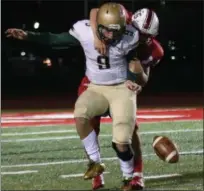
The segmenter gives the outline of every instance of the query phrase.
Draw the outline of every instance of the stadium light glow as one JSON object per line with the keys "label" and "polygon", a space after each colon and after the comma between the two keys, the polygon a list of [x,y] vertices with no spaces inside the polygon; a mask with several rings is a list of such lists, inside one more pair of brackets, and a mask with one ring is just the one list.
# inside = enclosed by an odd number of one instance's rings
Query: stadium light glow
{"label": "stadium light glow", "polygon": [[171,56],[171,60],[175,60],[177,58],[175,56]]}
{"label": "stadium light glow", "polygon": [[52,66],[52,63],[50,59],[48,58],[47,58],[43,60],[43,64],[47,65],[48,67]]}
{"label": "stadium light glow", "polygon": [[34,25],[34,29],[38,29],[40,25],[40,23],[39,22],[35,22]]}
{"label": "stadium light glow", "polygon": [[21,56],[25,56],[26,54],[23,50],[21,53]]}

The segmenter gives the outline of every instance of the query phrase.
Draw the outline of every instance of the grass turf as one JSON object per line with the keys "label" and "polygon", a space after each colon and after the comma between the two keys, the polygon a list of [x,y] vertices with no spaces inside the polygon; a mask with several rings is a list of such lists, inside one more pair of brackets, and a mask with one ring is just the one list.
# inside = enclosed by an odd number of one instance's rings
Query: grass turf
{"label": "grass turf", "polygon": [[[86,162],[82,161],[85,157],[81,144],[72,125],[68,126],[33,127],[31,128],[6,128],[1,130],[2,135],[1,152],[1,172],[10,172],[30,170],[35,170],[39,172],[29,174],[1,175],[2,190],[77,190],[82,189],[90,190],[91,186],[90,181],[84,181],[82,177],[66,178],[61,178],[61,175],[84,173],[86,166]],[[202,129],[203,121],[193,122],[174,122],[156,123],[140,124],[140,130],[141,134],[144,159],[144,177],[167,174],[179,174],[182,176],[150,180],[146,180],[146,189],[163,190],[163,189],[174,190],[203,190],[203,152],[196,151],[203,151],[203,133]],[[107,125],[103,124],[101,131],[101,135],[106,135],[100,137],[101,149],[101,154],[103,158],[112,157],[108,160],[104,160],[107,167],[107,171],[111,173],[105,175],[106,188],[110,189],[120,186],[121,174],[118,161],[114,159],[115,155],[111,147],[111,125]],[[162,161],[155,155],[151,145],[154,135],[166,135],[175,141],[179,147],[181,154],[180,161],[176,164],[169,164]],[[16,136],[6,135],[8,133],[24,133]],[[41,140],[45,138],[50,138],[53,140]],[[47,132],[40,134],[34,134],[37,132]],[[30,166],[24,166],[21,164],[30,164]],[[66,130],[74,130],[71,132],[66,132]],[[23,142],[17,142],[20,138]],[[64,132],[55,132],[65,130]],[[18,164],[20,166],[12,166]],[[13,141],[11,142],[4,142],[6,141]]]}

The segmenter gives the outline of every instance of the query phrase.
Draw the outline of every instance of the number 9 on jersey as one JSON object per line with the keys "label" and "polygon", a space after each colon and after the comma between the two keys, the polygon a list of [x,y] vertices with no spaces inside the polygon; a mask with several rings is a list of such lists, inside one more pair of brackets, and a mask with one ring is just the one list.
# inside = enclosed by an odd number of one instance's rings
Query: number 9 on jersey
{"label": "number 9 on jersey", "polygon": [[97,61],[99,68],[99,69],[103,70],[104,69],[109,69],[110,68],[109,59],[107,56],[103,56],[101,55],[97,57]]}

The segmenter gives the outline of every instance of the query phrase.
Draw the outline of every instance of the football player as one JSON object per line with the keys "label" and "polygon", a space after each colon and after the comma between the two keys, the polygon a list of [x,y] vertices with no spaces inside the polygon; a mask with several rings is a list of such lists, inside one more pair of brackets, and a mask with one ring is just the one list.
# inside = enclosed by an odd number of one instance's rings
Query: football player
{"label": "football player", "polygon": [[[124,6],[120,5],[125,13],[126,19],[126,23],[131,24],[135,27],[140,31],[140,44],[137,50],[137,56],[145,67],[154,66],[159,63],[164,54],[163,49],[159,43],[155,38],[158,33],[158,19],[156,13],[148,9],[143,9],[139,10],[133,15],[124,8]],[[137,133],[138,127],[137,122],[135,125],[135,129],[132,140],[132,145],[134,152],[135,156],[134,165],[134,183],[136,188],[141,189],[144,187],[143,176],[143,165],[142,158],[141,145],[140,140]],[[96,32],[97,30],[96,21],[98,9],[95,8],[90,11],[90,23],[95,35],[94,36],[94,45],[97,50],[102,54],[106,54],[106,45],[103,41],[99,39]],[[98,136],[99,135],[100,129],[100,115],[90,120],[90,124],[93,128]],[[104,186],[104,181],[103,174],[94,178],[92,183],[94,188],[96,189]],[[78,90],[78,96],[86,90],[87,86],[90,82],[86,75],[82,80]],[[139,61],[136,65],[130,62],[129,69],[138,73],[138,67],[142,67],[141,66]],[[133,77],[136,81],[139,85],[139,83],[144,86],[147,81],[148,81],[149,71],[147,71],[147,77],[146,81],[141,83],[141,81],[137,79],[137,75]],[[152,25],[148,27],[148,22],[150,25],[150,21]]]}
{"label": "football player", "polygon": [[[127,64],[126,55],[132,50],[137,47],[139,38],[137,30],[131,26],[126,26],[125,14],[120,5],[113,3],[109,3],[100,7],[97,16],[97,29],[96,33],[107,45],[109,50],[106,55],[102,55],[97,52],[94,47],[94,37],[90,27],[85,27],[84,23],[79,22],[74,25],[74,30],[69,31],[82,43],[86,57],[86,74],[91,83],[88,87],[79,97],[76,103],[74,113],[78,133],[81,139],[89,158],[93,161],[90,167],[85,174],[85,179],[91,178],[102,173],[104,169],[101,163],[99,148],[95,131],[89,126],[89,120],[96,116],[100,116],[109,109],[113,120],[113,134],[112,145],[119,159],[121,168],[125,181],[124,180],[123,190],[126,190],[127,184],[130,184],[133,174],[133,155],[130,143],[132,138],[133,129],[136,117],[136,93],[128,90],[124,85],[127,78]],[[98,62],[98,69],[96,64]]]}

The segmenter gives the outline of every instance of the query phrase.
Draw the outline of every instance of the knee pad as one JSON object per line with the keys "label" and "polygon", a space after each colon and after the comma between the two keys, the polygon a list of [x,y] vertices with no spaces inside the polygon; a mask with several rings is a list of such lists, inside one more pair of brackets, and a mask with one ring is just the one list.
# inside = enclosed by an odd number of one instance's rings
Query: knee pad
{"label": "knee pad", "polygon": [[122,152],[119,151],[115,143],[113,141],[112,143],[112,147],[115,151],[119,159],[121,159],[123,161],[128,161],[132,159],[133,155],[132,151],[129,145],[128,148],[126,151]]}

